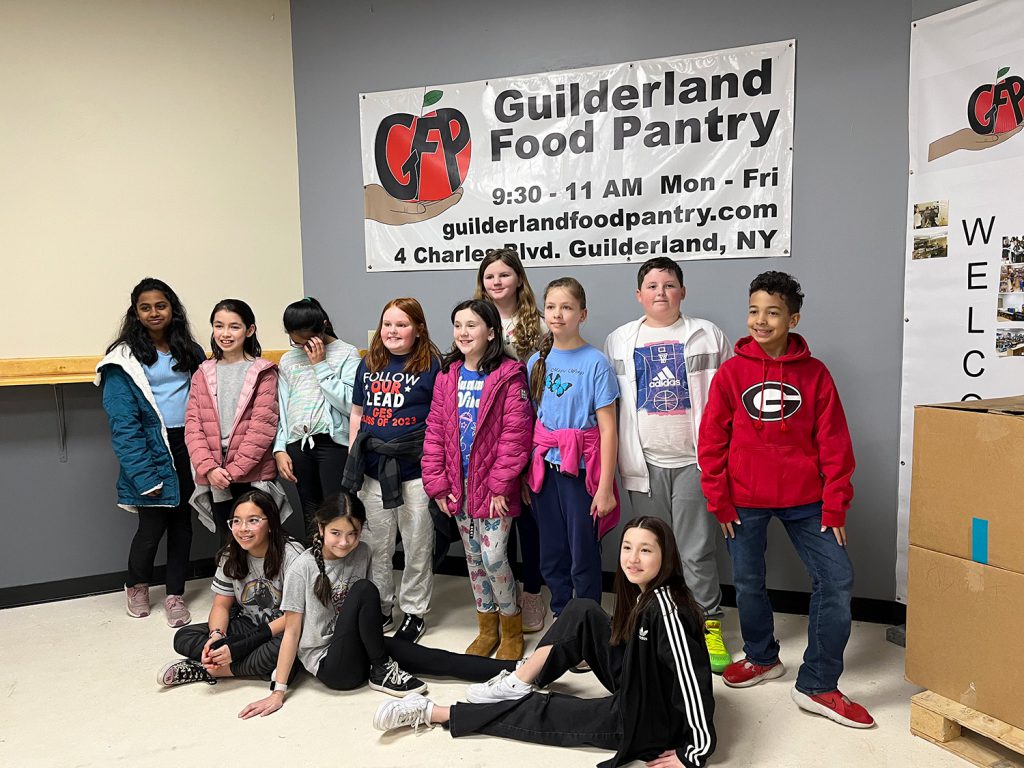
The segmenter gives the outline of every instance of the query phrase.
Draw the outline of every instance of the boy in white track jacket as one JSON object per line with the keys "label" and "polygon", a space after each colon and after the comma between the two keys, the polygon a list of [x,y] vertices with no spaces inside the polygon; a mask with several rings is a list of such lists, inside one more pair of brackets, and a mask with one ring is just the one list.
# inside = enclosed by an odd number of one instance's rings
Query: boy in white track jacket
{"label": "boy in white track jacket", "polygon": [[720,638],[721,593],[715,557],[718,528],[708,511],[700,485],[700,472],[697,462],[697,435],[711,382],[720,365],[733,354],[726,334],[709,321],[682,315],[679,308],[686,294],[680,267],[669,258],[659,257],[648,260],[639,268],[637,299],[644,309],[644,316],[615,329],[606,339],[605,352],[616,372],[620,393],[619,426],[619,472],[635,513],[661,517],[672,525],[683,563],[686,579],[696,600],[709,616],[709,647],[713,671],[720,672],[731,660]]}

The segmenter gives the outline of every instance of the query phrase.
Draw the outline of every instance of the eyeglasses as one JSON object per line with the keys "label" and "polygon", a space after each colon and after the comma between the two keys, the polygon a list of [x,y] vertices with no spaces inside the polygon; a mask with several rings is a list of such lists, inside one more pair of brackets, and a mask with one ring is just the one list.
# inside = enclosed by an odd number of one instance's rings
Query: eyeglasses
{"label": "eyeglasses", "polygon": [[267,517],[254,517],[246,519],[236,518],[232,518],[228,520],[229,527],[233,529],[238,528],[257,528],[267,521]]}
{"label": "eyeglasses", "polygon": [[300,349],[304,348],[309,341],[314,338],[320,338],[322,339],[321,334],[313,334],[301,342],[297,342],[289,336],[289,346],[296,349]]}

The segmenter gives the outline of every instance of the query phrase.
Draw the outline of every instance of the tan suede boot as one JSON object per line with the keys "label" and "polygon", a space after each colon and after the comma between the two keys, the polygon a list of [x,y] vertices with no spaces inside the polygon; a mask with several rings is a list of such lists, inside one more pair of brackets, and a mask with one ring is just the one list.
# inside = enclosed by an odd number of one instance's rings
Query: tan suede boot
{"label": "tan suede boot", "polygon": [[500,615],[501,639],[495,658],[499,660],[518,660],[522,658],[524,647],[522,611],[512,616]]}
{"label": "tan suede boot", "polygon": [[477,612],[479,631],[478,635],[466,650],[466,655],[488,657],[493,654],[499,643],[499,613],[495,612]]}

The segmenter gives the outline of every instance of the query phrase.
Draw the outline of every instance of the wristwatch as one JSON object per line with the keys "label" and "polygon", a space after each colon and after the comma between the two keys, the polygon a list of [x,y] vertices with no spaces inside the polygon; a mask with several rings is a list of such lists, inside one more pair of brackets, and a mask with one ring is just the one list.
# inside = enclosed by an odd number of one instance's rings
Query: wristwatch
{"label": "wristwatch", "polygon": [[273,679],[272,679],[270,684],[270,688],[271,692],[287,692],[288,688],[288,684],[281,683]]}

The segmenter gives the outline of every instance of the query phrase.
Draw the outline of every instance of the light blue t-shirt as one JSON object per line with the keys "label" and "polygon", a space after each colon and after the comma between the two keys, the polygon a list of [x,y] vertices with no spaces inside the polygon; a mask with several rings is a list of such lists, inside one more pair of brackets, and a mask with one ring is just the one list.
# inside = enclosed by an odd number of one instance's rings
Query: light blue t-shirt
{"label": "light blue t-shirt", "polygon": [[457,403],[460,445],[464,478],[468,475],[469,460],[470,452],[475,435],[477,418],[484,382],[486,375],[479,372],[469,370],[463,365],[459,371],[459,378],[457,386]]}
{"label": "light blue t-shirt", "polygon": [[[538,407],[538,418],[548,430],[568,429],[587,429],[597,425],[596,411],[614,402],[619,396],[618,386],[612,367],[603,353],[592,345],[586,344],[580,348],[572,350],[552,349],[547,358],[543,395]],[[555,448],[551,448],[545,457],[548,462],[561,464],[560,452]],[[528,366],[531,372],[540,356],[536,353],[529,358]]]}
{"label": "light blue t-shirt", "polygon": [[187,371],[174,371],[173,367],[177,362],[169,352],[165,353],[157,350],[157,359],[153,365],[143,367],[157,406],[166,428],[184,427],[185,416],[191,376]]}

